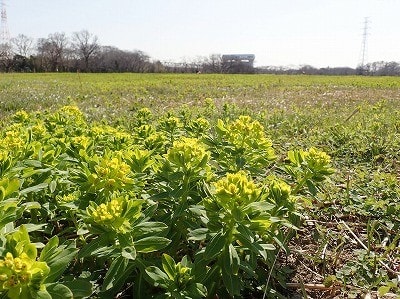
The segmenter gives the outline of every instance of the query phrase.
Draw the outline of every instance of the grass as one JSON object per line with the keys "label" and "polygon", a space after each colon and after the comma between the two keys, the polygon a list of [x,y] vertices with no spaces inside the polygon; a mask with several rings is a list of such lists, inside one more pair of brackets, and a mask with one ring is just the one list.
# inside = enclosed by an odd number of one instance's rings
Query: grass
{"label": "grass", "polygon": [[53,111],[65,105],[76,104],[91,121],[132,128],[136,113],[140,108],[147,107],[160,119],[169,115],[192,118],[202,116],[212,121],[218,119],[231,120],[242,114],[248,114],[263,124],[281,161],[288,150],[314,146],[324,150],[331,156],[336,172],[324,191],[315,195],[312,201],[303,212],[307,219],[289,245],[290,253],[281,256],[277,263],[283,269],[289,270],[287,276],[293,287],[293,293],[307,294],[313,298],[343,298],[344,294],[354,298],[363,294],[375,292],[400,294],[399,278],[400,264],[399,240],[400,236],[400,158],[400,118],[399,99],[400,77],[366,77],[242,75],[114,74],[2,74],[0,78],[0,115],[4,129],[8,125],[10,116],[22,109],[29,112],[46,110]]}

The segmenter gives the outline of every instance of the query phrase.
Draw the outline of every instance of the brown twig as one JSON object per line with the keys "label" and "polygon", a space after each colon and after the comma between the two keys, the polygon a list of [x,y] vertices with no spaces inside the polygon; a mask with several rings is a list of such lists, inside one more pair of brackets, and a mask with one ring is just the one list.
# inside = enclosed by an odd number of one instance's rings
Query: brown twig
{"label": "brown twig", "polygon": [[360,108],[358,106],[345,120],[344,122],[346,122],[350,120],[356,113],[360,112]]}
{"label": "brown twig", "polygon": [[[369,250],[368,248],[358,237],[352,230],[344,221],[340,221],[339,223],[343,225],[350,233],[355,239],[364,249],[368,251]],[[383,261],[379,260],[378,262],[389,272],[399,277],[400,277],[400,272],[396,271],[392,269],[386,264]],[[372,255],[376,256],[375,252],[371,251],[370,251]]]}

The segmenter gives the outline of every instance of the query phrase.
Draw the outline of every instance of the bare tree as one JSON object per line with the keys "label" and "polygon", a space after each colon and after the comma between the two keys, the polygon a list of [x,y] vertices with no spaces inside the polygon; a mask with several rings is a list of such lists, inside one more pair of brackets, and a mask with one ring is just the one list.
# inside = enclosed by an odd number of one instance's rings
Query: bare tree
{"label": "bare tree", "polygon": [[34,39],[23,34],[19,34],[19,35],[11,39],[11,42],[13,46],[15,54],[25,57],[28,57],[33,54],[34,44]]}
{"label": "bare tree", "polygon": [[81,30],[83,31],[73,33],[73,39],[72,44],[74,49],[84,62],[84,67],[86,72],[87,71],[89,70],[89,62],[92,56],[98,51],[100,47],[98,42],[98,38],[97,36],[90,33],[86,30]]}
{"label": "bare tree", "polygon": [[222,71],[222,56],[219,54],[210,54],[208,58],[204,58],[203,65],[203,71],[209,73],[221,73]]}
{"label": "bare tree", "polygon": [[68,44],[68,39],[64,33],[55,33],[49,35],[48,38],[42,38],[38,40],[37,48],[38,56],[40,56],[44,70],[57,71],[62,71],[64,67],[64,59]]}
{"label": "bare tree", "polygon": [[0,45],[0,71],[7,71],[7,72],[11,69],[12,65],[12,49],[10,43],[3,43],[1,44]]}

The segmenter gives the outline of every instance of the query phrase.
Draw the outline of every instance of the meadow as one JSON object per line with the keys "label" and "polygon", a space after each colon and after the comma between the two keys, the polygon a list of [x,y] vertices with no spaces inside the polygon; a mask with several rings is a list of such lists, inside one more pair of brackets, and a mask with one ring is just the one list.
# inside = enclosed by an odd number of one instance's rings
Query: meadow
{"label": "meadow", "polygon": [[400,158],[400,81],[399,77],[169,74],[77,74],[0,74],[0,297],[5,298],[337,298],[397,298],[400,294]]}

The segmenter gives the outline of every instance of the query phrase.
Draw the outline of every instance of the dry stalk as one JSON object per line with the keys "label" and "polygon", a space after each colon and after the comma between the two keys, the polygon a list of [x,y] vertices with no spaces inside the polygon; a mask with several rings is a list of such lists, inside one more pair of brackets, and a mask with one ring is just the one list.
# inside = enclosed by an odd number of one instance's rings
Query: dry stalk
{"label": "dry stalk", "polygon": [[[353,231],[345,222],[341,220],[338,224],[342,224],[349,232],[359,244],[360,245],[366,250],[368,251],[368,248]],[[400,277],[400,272],[394,270],[390,268],[387,264],[380,260],[378,262],[389,272],[399,277]],[[371,251],[370,251],[373,256],[376,256],[375,252]]]}

